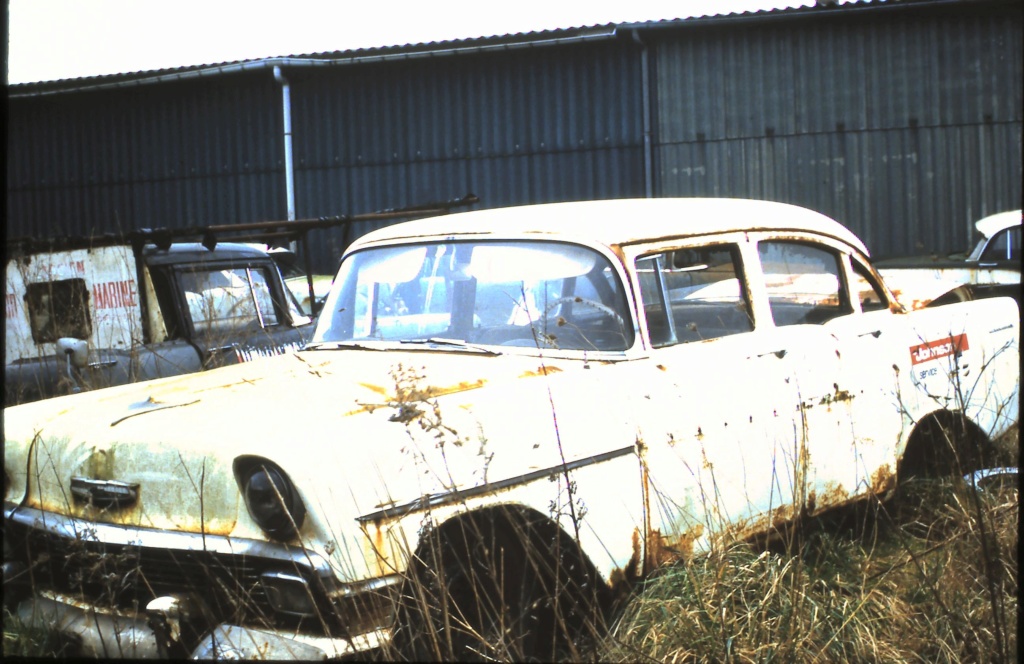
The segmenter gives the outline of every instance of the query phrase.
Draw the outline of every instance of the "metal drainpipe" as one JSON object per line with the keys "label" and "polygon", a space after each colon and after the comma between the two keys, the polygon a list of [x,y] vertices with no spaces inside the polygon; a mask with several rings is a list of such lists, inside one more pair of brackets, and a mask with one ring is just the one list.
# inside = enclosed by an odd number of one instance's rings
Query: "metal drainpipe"
{"label": "metal drainpipe", "polygon": [[653,198],[653,166],[651,112],[650,89],[649,53],[647,45],[641,40],[638,30],[634,29],[632,33],[633,40],[641,46],[641,65],[643,141],[644,157],[643,167],[644,171],[645,194],[646,198]]}
{"label": "metal drainpipe", "polygon": [[[280,67],[275,65],[273,69],[274,80],[281,85],[282,99],[283,127],[284,149],[287,216],[287,220],[292,221],[296,220],[294,185],[294,164],[293,160],[290,86],[287,80],[283,75]],[[295,242],[293,241],[290,248],[294,252],[296,251]]]}

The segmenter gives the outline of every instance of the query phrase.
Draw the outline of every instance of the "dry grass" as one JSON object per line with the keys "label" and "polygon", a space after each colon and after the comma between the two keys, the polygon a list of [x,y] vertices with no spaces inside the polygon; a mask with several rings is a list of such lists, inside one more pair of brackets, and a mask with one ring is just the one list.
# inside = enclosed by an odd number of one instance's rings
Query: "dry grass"
{"label": "dry grass", "polygon": [[816,521],[781,548],[759,550],[746,544],[671,568],[649,581],[620,618],[599,658],[607,661],[824,662],[1017,662],[1017,556],[1018,492],[1014,488],[979,495],[959,481],[922,479],[911,482],[893,502],[845,509]]}

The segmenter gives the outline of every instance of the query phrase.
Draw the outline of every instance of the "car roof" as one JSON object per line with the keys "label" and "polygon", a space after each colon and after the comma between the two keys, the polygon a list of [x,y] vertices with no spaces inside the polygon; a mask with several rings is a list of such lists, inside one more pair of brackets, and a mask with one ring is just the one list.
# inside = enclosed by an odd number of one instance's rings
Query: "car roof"
{"label": "car roof", "polygon": [[995,214],[982,218],[975,222],[975,228],[987,238],[991,237],[1000,231],[1016,225],[1021,225],[1022,219],[1022,210],[1013,210]]}
{"label": "car roof", "polygon": [[544,236],[544,239],[599,243],[612,247],[654,240],[754,230],[806,231],[827,235],[844,241],[867,255],[868,251],[860,239],[845,227],[824,215],[802,207],[770,201],[718,198],[654,198],[650,199],[623,199],[554,203],[480,210],[414,220],[392,225],[364,235],[351,246],[350,251],[372,244],[412,239],[441,239],[455,236],[500,237]]}
{"label": "car roof", "polygon": [[224,242],[218,242],[212,252],[200,243],[172,243],[168,249],[161,249],[153,245],[145,245],[144,254],[149,262],[153,264],[163,264],[189,260],[198,261],[243,260],[255,258],[268,257],[266,251],[260,249],[255,246],[242,243]]}

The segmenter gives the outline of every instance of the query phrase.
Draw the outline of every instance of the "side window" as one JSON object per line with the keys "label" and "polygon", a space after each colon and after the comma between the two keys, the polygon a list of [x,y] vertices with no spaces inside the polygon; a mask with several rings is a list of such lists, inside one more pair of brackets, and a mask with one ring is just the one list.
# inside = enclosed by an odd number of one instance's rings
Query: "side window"
{"label": "side window", "polygon": [[266,271],[262,269],[245,268],[182,271],[179,275],[179,280],[195,330],[198,334],[228,332],[249,328],[267,327],[278,324],[278,316],[273,301]]}
{"label": "side window", "polygon": [[753,330],[753,323],[742,277],[738,249],[732,245],[713,245],[702,247],[683,249],[645,256],[637,260],[636,267],[652,345],[656,347],[717,338]]}
{"label": "side window", "polygon": [[869,270],[857,261],[851,261],[854,273],[851,292],[857,294],[862,312],[867,312],[887,309],[887,299],[882,288],[871,275]]}
{"label": "side window", "polygon": [[840,264],[838,255],[822,247],[804,243],[775,241],[759,242],[758,249],[773,318],[776,326],[784,326],[798,324],[822,324],[838,316],[852,311],[844,296],[840,274]]}
{"label": "side window", "polygon": [[89,312],[89,292],[84,279],[76,278],[64,280],[28,284],[26,297],[31,324],[31,333],[35,344],[54,342],[63,337],[73,337],[79,339],[88,339],[91,334],[91,320]]}
{"label": "side window", "polygon": [[1005,229],[994,236],[989,242],[980,258],[980,262],[991,262],[1013,260],[1018,262],[1021,258],[1021,227]]}

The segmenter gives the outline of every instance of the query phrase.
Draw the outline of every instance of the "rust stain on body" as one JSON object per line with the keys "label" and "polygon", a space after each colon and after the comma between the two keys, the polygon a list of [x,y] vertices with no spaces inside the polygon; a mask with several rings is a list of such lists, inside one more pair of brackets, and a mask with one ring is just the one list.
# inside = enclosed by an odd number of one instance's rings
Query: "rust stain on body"
{"label": "rust stain on body", "polygon": [[871,491],[876,494],[882,494],[895,488],[896,484],[896,477],[889,464],[886,464],[879,468],[872,474],[871,483]]}
{"label": "rust stain on body", "polygon": [[482,378],[475,381],[464,381],[454,385],[443,387],[429,386],[425,388],[408,390],[397,395],[389,393],[386,388],[361,382],[360,385],[382,397],[383,401],[378,403],[365,403],[357,402],[359,407],[344,413],[345,417],[366,413],[370,413],[379,408],[394,407],[398,404],[405,404],[422,403],[434,398],[481,388],[488,382]]}
{"label": "rust stain on body", "polygon": [[543,376],[561,372],[563,370],[558,367],[546,366],[542,365],[534,371],[526,371],[519,376],[521,378],[527,378]]}
{"label": "rust stain on body", "polygon": [[703,523],[698,525],[679,536],[664,536],[657,530],[650,532],[648,536],[645,566],[648,572],[668,564],[687,560],[693,556],[694,543],[705,533]]}

